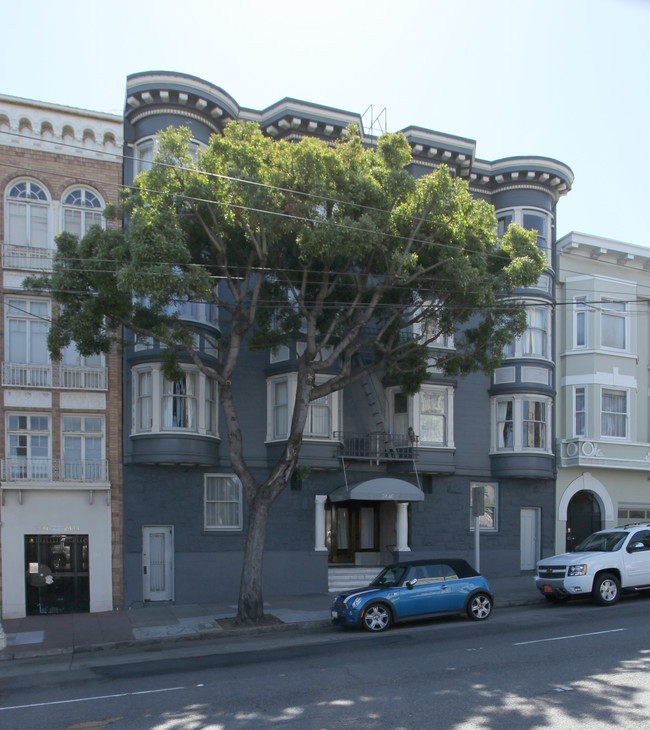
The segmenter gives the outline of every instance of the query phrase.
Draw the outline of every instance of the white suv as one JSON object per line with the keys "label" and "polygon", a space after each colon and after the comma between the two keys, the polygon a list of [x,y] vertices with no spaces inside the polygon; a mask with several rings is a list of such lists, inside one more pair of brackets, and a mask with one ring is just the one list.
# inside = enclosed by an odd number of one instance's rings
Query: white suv
{"label": "white suv", "polygon": [[576,547],[575,551],[542,559],[537,565],[536,587],[550,601],[560,601],[572,596],[590,594],[595,602],[601,605],[611,605],[618,601],[622,590],[641,590],[650,589],[650,524],[635,524],[594,533]]}

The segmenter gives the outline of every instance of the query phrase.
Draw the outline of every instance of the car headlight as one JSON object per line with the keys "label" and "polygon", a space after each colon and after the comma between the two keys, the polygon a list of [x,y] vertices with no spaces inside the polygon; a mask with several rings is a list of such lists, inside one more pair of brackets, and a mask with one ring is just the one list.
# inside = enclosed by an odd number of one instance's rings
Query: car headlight
{"label": "car headlight", "polygon": [[362,602],[363,598],[362,596],[357,596],[350,605],[351,609],[356,609],[360,604]]}
{"label": "car headlight", "polygon": [[587,564],[582,564],[578,565],[569,566],[568,573],[569,576],[581,576],[587,573]]}

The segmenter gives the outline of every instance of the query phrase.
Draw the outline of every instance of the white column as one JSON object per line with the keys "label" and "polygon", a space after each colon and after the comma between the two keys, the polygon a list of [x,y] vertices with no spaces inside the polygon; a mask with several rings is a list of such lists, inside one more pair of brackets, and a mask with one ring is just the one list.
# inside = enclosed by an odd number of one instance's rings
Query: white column
{"label": "white column", "polygon": [[397,508],[396,531],[397,546],[396,544],[396,551],[403,552],[410,551],[410,547],[408,545],[408,503],[404,502],[397,502]]}
{"label": "white column", "polygon": [[325,504],[327,499],[327,495],[315,495],[315,551],[326,551],[327,549],[325,542]]}

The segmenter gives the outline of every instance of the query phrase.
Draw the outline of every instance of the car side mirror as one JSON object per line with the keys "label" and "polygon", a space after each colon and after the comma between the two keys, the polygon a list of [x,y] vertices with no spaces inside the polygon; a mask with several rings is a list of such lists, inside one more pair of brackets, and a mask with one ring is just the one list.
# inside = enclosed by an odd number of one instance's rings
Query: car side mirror
{"label": "car side mirror", "polygon": [[405,585],[406,585],[407,589],[412,590],[415,585],[416,585],[418,581],[417,577],[407,581]]}
{"label": "car side mirror", "polygon": [[641,551],[646,549],[646,545],[642,542],[635,542],[628,546],[628,552],[633,553],[631,552],[636,552]]}

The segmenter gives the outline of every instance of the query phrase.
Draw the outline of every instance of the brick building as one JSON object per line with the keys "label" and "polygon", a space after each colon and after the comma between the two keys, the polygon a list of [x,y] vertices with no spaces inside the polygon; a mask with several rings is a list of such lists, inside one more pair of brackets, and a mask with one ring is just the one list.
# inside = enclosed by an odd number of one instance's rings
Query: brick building
{"label": "brick building", "polygon": [[117,201],[122,169],[122,121],[120,117],[0,95],[0,240],[2,247],[0,299],[2,370],[2,396],[0,402],[0,521],[2,616],[8,618],[36,614],[110,610],[123,604],[121,457],[121,360],[119,354],[83,358],[72,345],[63,352],[61,362],[50,361],[46,343],[49,321],[56,311],[50,298],[23,289],[24,276],[51,269],[57,233],[64,230],[82,236],[91,225],[106,225],[102,212],[107,203]]}

